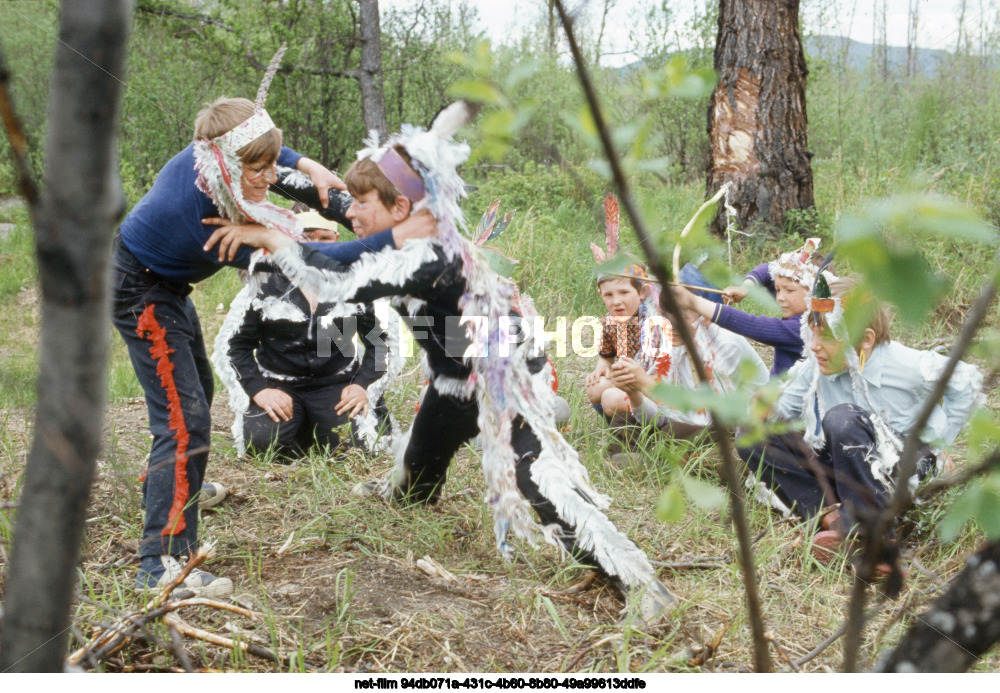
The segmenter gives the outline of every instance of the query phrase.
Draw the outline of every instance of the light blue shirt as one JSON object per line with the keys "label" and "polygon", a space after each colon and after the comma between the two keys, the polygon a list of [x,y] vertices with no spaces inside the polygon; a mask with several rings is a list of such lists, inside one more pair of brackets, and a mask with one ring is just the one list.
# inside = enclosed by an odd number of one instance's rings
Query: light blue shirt
{"label": "light blue shirt", "polygon": [[[815,377],[819,376],[818,395],[823,407],[816,418],[818,427],[827,410],[839,404],[851,403],[876,414],[891,428],[902,434],[909,432],[924,402],[931,392],[947,362],[947,357],[933,352],[915,350],[894,341],[875,347],[861,374],[867,383],[870,405],[854,387],[847,369],[829,376],[820,375],[815,357],[811,351],[789,371],[790,378],[777,404],[776,415],[787,421],[803,419],[804,399]],[[921,437],[924,442],[948,446],[954,441],[980,396],[983,379],[977,368],[965,362],[959,362],[941,400],[935,408]],[[810,406],[819,407],[815,401]]]}

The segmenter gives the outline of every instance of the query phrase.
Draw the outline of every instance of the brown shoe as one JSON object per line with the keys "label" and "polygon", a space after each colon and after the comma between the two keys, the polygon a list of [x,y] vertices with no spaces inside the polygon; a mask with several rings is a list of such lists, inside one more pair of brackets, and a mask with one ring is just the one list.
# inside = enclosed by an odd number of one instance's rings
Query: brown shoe
{"label": "brown shoe", "polygon": [[815,534],[812,539],[811,552],[815,559],[824,565],[828,565],[841,551],[846,540],[843,534],[834,530],[824,530]]}

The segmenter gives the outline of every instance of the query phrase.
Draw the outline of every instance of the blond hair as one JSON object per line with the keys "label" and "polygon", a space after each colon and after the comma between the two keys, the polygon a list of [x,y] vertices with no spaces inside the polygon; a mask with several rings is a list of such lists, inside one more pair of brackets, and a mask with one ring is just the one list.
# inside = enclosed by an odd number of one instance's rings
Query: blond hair
{"label": "blond hair", "polygon": [[[252,116],[255,110],[254,103],[248,99],[220,97],[200,110],[195,120],[194,139],[214,139],[223,135]],[[274,161],[279,154],[282,144],[282,130],[273,128],[236,152],[243,162],[252,163],[263,161]]]}

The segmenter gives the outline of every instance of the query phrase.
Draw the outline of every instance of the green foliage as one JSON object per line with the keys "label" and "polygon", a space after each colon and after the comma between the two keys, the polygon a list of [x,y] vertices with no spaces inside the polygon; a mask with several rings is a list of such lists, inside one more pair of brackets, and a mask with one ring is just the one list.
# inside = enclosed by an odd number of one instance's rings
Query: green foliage
{"label": "green foliage", "polygon": [[992,473],[976,483],[970,485],[955,502],[951,509],[939,527],[939,533],[944,541],[953,541],[968,522],[975,521],[988,537],[994,540],[1000,539],[1000,473]]}
{"label": "green foliage", "polygon": [[937,236],[964,240],[989,246],[996,245],[996,233],[970,210],[954,201],[933,196],[904,195],[871,204],[863,212],[843,216],[838,226],[838,252],[865,278],[864,289],[899,308],[899,315],[912,326],[921,322],[950,287],[950,281],[932,270],[919,248],[926,239]]}

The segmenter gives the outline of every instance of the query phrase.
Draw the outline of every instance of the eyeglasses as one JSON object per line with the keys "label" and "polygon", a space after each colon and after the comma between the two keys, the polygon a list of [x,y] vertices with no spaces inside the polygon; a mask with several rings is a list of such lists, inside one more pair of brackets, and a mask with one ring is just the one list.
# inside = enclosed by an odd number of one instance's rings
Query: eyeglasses
{"label": "eyeglasses", "polygon": [[256,182],[262,179],[270,172],[274,173],[276,178],[276,162],[273,161],[259,168],[255,168],[243,162],[244,175],[250,182]]}

